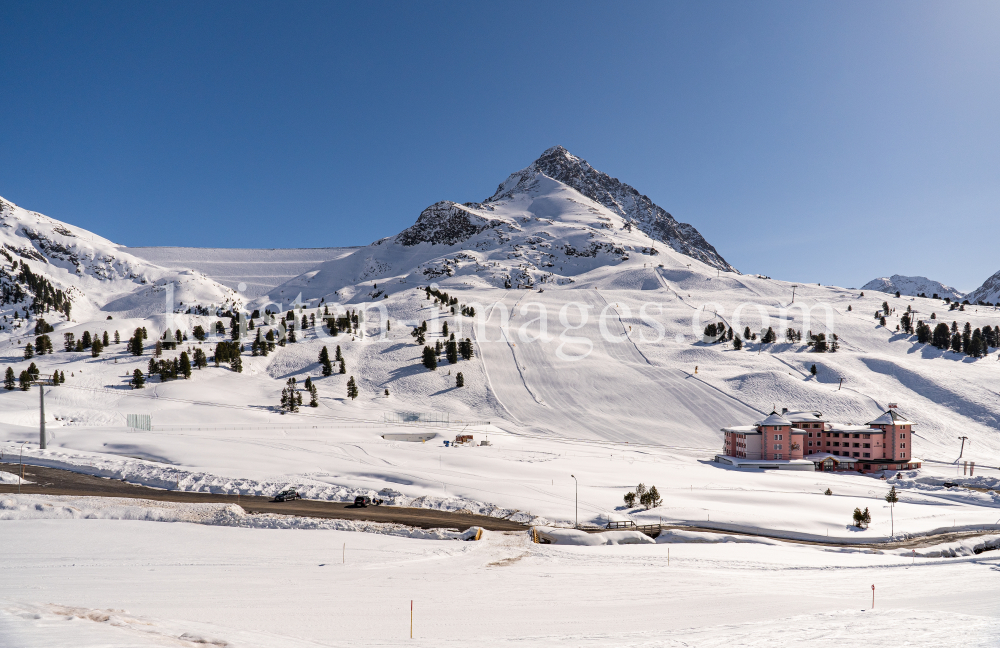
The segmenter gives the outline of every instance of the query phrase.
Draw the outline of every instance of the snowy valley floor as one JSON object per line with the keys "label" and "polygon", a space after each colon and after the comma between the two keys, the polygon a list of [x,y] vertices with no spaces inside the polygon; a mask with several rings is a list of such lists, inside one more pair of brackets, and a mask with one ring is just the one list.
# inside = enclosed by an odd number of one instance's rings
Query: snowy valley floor
{"label": "snowy valley floor", "polygon": [[[486,533],[480,542],[421,539],[334,530],[236,528],[211,524],[102,519],[43,519],[47,502],[5,496],[5,511],[20,514],[3,523],[4,563],[0,613],[0,644],[7,646],[226,646],[271,647],[389,645],[446,646],[824,646],[877,640],[903,646],[994,646],[1000,634],[997,599],[1000,594],[1000,551],[951,559],[827,549],[784,543],[676,543],[590,547],[533,544],[526,533]],[[409,641],[410,601],[414,601],[414,639]],[[871,610],[871,584],[876,586],[875,611]]]}

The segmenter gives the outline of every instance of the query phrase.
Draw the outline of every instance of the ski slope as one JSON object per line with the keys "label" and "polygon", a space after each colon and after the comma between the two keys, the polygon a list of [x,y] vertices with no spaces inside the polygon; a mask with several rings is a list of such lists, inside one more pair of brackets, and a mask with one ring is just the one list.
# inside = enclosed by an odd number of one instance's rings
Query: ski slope
{"label": "ski slope", "polygon": [[262,297],[279,285],[307,272],[323,262],[341,258],[353,252],[355,248],[253,249],[225,248],[153,247],[120,247],[124,251],[155,264],[169,268],[194,270],[234,290],[242,283],[245,287],[241,292],[250,299]]}

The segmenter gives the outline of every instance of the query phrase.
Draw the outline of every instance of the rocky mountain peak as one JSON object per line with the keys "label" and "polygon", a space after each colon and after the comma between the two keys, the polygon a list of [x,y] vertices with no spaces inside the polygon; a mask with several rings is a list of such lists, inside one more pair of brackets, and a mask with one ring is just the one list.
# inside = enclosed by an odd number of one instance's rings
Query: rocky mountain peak
{"label": "rocky mountain peak", "polygon": [[655,240],[663,242],[675,250],[712,266],[729,271],[737,272],[692,225],[678,222],[673,216],[629,185],[594,168],[583,159],[573,155],[565,148],[557,145],[548,149],[528,167],[511,175],[485,203],[498,202],[529,191],[539,173],[570,187],[622,217],[629,223]]}

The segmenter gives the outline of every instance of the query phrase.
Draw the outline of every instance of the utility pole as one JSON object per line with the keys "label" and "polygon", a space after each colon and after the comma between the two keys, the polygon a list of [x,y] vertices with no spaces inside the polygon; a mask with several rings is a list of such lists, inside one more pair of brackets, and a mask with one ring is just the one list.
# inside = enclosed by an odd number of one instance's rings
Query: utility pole
{"label": "utility pole", "polygon": [[42,451],[46,449],[46,436],[45,421],[44,398],[44,387],[46,383],[41,381],[32,381],[31,384],[40,386],[40,412],[39,435],[39,447]]}
{"label": "utility pole", "polygon": [[798,286],[799,285],[794,285],[792,286],[793,290],[792,301],[791,303],[794,303],[795,293],[795,291]]}
{"label": "utility pole", "polygon": [[25,442],[21,442],[20,455],[19,461],[20,465],[20,478],[18,484],[18,494],[21,494],[21,484],[24,478],[23,459],[23,448]]}
{"label": "utility pole", "polygon": [[966,436],[960,436],[962,437],[958,437],[962,442],[959,459],[961,459],[963,455],[964,451],[964,445],[966,441],[969,438]]}
{"label": "utility pole", "polygon": [[574,474],[570,476],[575,479],[575,528],[579,529],[578,520],[578,481]]}

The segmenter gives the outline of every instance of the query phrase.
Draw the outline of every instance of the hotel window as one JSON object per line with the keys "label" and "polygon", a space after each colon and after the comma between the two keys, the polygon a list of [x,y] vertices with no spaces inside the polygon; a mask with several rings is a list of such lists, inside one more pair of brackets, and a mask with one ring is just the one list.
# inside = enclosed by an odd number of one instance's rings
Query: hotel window
{"label": "hotel window", "polygon": [[865,448],[870,448],[871,446],[871,444],[869,443],[864,443],[863,446]]}
{"label": "hotel window", "polygon": [[840,443],[838,442],[833,442],[833,444],[835,447],[839,447],[840,445]]}
{"label": "hotel window", "polygon": [[869,453],[865,452],[867,453],[863,453],[863,455],[865,458],[869,458],[870,457],[870,453]]}
{"label": "hotel window", "polygon": [[853,443],[852,446],[853,447],[857,448],[861,446],[860,445],[859,443]]}
{"label": "hotel window", "polygon": [[863,433],[862,438],[869,439],[871,435],[869,434],[864,434]]}
{"label": "hotel window", "polygon": [[859,453],[858,452],[854,452],[853,455],[853,457],[859,457]]}

